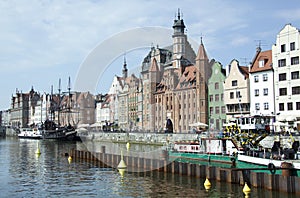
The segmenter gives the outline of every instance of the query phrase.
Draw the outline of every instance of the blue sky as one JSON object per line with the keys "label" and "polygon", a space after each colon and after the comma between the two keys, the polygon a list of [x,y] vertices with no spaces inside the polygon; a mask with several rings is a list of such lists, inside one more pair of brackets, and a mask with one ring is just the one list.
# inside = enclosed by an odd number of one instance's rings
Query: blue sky
{"label": "blue sky", "polygon": [[[23,0],[0,0],[0,81],[1,85],[0,110],[8,109],[10,105],[10,99],[17,89],[23,92],[28,92],[32,86],[41,93],[50,91],[52,84],[57,92],[58,78],[62,78],[62,89],[66,90],[69,75],[74,83],[82,64],[88,55],[100,44],[114,35],[135,28],[153,26],[158,27],[171,28],[177,8],[181,9],[189,38],[199,42],[202,34],[204,44],[210,59],[214,58],[225,66],[233,59],[238,59],[243,66],[252,59],[260,39],[263,50],[268,50],[275,43],[276,35],[288,22],[300,29],[300,6],[297,0],[283,1],[251,1],[217,0],[211,1],[207,0],[167,1],[133,1],[69,0],[33,0],[29,1]],[[90,90],[93,94],[106,92],[114,74],[120,75],[124,56],[120,54],[119,58],[113,59],[109,67],[99,78],[99,82],[95,90]],[[129,70],[136,70],[141,63],[148,49],[142,50],[128,50],[126,57]],[[104,67],[100,62],[98,67]]]}

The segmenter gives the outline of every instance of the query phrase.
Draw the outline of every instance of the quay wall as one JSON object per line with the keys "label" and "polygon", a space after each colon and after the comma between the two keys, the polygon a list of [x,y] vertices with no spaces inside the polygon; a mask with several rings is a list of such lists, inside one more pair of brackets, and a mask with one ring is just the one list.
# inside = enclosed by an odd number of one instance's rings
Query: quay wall
{"label": "quay wall", "polygon": [[161,156],[161,159],[153,159],[145,157],[137,157],[135,156],[110,154],[105,152],[105,148],[103,148],[101,152],[91,152],[84,150],[80,150],[72,149],[69,154],[73,160],[81,160],[89,162],[102,167],[109,167],[116,168],[122,158],[127,166],[126,171],[135,172],[158,171],[168,173],[192,176],[190,177],[206,178],[213,180],[243,185],[247,183],[250,188],[254,187],[257,188],[263,188],[274,191],[280,191],[288,193],[299,194],[300,196],[300,177],[294,176],[289,176],[257,172],[253,172],[248,170],[238,171],[234,169],[217,167],[216,166],[187,163],[175,161],[169,161],[168,158],[167,153]]}
{"label": "quay wall", "polygon": [[[102,141],[117,142],[124,143],[128,142],[133,143],[149,144],[158,145],[165,145],[169,143],[173,143],[176,141],[191,141],[199,139],[200,137],[204,137],[203,135],[192,133],[174,133],[170,134],[162,133],[151,133],[133,132],[119,133],[113,132],[91,131],[84,131],[79,129],[78,134],[83,140],[92,141]],[[267,148],[272,148],[275,141],[280,141],[282,146],[289,148],[293,147],[292,146],[291,136],[277,136],[271,135],[263,139],[260,143],[262,147]],[[293,136],[293,139],[300,142],[300,136]]]}

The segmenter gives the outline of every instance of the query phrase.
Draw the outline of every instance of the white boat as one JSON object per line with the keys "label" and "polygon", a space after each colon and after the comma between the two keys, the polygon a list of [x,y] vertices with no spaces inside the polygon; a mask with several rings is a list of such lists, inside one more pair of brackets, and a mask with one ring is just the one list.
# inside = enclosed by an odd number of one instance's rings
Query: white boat
{"label": "white boat", "polygon": [[34,139],[42,139],[43,137],[39,130],[36,128],[21,128],[20,133],[18,135],[19,138]]}
{"label": "white boat", "polygon": [[293,168],[300,170],[300,160],[281,160],[266,158],[257,157],[246,155],[238,155],[238,161],[245,162],[251,164],[261,165],[266,166],[269,168],[274,165],[277,169],[278,168],[282,167],[283,163],[288,163],[292,164]]}

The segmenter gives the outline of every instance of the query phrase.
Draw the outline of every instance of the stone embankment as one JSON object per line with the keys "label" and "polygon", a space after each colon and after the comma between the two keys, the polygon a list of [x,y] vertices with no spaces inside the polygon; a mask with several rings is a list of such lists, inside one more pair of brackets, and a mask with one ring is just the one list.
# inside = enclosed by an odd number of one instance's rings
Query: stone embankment
{"label": "stone embankment", "polygon": [[248,184],[248,186],[258,188],[263,188],[275,191],[281,191],[300,195],[300,177],[294,176],[289,176],[292,174],[275,174],[259,172],[255,172],[248,170],[237,170],[233,168],[223,168],[210,165],[206,165],[173,161],[169,161],[167,152],[162,153],[160,159],[153,159],[146,156],[142,157],[137,157],[129,155],[117,154],[112,154],[106,153],[105,149],[103,146],[100,152],[92,152],[84,150],[71,150],[69,155],[71,156],[74,161],[86,161],[101,167],[108,167],[117,168],[122,159],[127,167],[121,171],[135,172],[158,171],[162,173],[162,174],[167,173],[191,176],[191,177],[208,178],[209,180],[213,180],[243,185]]}

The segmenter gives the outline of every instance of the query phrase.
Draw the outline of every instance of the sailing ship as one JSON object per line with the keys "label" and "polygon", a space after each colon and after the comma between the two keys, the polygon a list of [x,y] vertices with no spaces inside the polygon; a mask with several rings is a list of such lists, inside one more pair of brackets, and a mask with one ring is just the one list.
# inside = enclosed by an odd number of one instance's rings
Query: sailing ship
{"label": "sailing ship", "polygon": [[[35,128],[41,136],[41,139],[46,139],[67,140],[73,140],[77,139],[77,132],[70,122],[70,117],[68,114],[68,124],[61,125],[60,120],[61,113],[71,113],[71,100],[72,96],[71,91],[71,83],[70,78],[69,76],[68,92],[64,93],[67,97],[68,105],[67,109],[62,109],[61,106],[61,80],[59,79],[58,97],[58,101],[54,101],[53,91],[53,87],[51,87],[50,104],[49,110],[50,114],[50,116],[46,116],[46,120],[40,124],[36,125]],[[55,112],[57,112],[57,124],[55,121],[56,115],[55,117]],[[43,102],[47,103],[48,100],[44,98]],[[45,104],[46,108],[46,112],[48,112],[47,105],[49,104]],[[41,104],[41,111],[42,111],[42,105],[44,104]],[[42,112],[41,112],[41,116],[42,116]]]}

